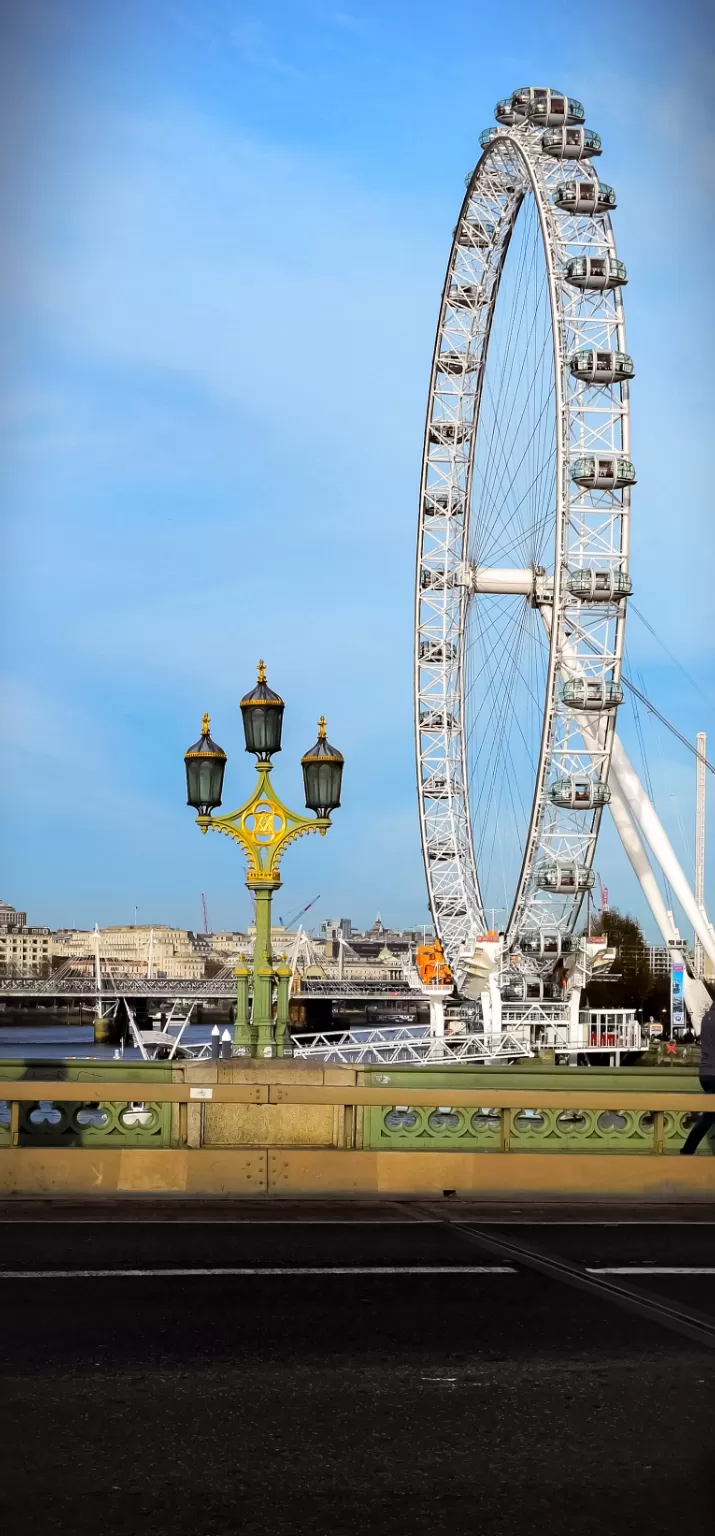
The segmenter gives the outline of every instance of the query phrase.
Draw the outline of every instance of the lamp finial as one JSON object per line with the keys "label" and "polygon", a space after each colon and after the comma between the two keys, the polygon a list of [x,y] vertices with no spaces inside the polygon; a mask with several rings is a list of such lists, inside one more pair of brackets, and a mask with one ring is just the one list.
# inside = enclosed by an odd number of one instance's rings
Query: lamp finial
{"label": "lamp finial", "polygon": [[266,678],[265,663],[263,659],[260,659],[258,665],[258,683],[266,683]]}
{"label": "lamp finial", "polygon": [[207,711],[202,716],[202,736],[208,736],[209,734],[210,722],[211,718]]}
{"label": "lamp finial", "polygon": [[326,719],[322,714],[318,723],[318,740],[326,740]]}

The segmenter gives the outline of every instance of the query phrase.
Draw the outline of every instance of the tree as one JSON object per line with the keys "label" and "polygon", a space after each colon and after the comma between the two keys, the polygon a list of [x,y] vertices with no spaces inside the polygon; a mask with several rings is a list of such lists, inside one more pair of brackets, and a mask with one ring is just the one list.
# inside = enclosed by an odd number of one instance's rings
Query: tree
{"label": "tree", "polygon": [[[636,919],[612,909],[593,920],[591,931],[593,936],[606,936],[609,946],[617,951],[612,970],[618,980],[591,980],[586,990],[588,1006],[607,1008],[646,1008],[658,1018],[662,1007],[659,996],[664,978],[655,978],[650,969],[647,946],[642,930]],[[651,996],[655,999],[658,994],[658,1012],[648,1003]]]}

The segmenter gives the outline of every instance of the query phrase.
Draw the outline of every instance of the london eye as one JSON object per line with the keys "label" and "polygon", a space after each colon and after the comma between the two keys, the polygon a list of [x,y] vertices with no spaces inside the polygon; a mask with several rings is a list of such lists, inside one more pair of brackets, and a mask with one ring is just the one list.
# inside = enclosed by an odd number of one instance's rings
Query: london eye
{"label": "london eye", "polygon": [[[595,169],[602,147],[579,102],[552,87],[526,87],[496,105],[496,124],[481,133],[482,155],[469,177],[453,234],[432,361],[421,474],[415,608],[415,727],[421,836],[430,907],[446,956],[458,975],[480,936],[501,934],[501,992],[518,997],[525,971],[540,977],[572,948],[580,911],[595,878],[593,864],[601,816],[608,803],[644,890],[644,848],[633,824],[644,821],[614,726],[623,697],[622,664],[628,597],[631,494],[637,475],[631,458],[629,392],[635,369],[627,348],[623,297],[628,273],[618,256],[611,217],[618,197]],[[664,903],[646,889],[661,929]]]}

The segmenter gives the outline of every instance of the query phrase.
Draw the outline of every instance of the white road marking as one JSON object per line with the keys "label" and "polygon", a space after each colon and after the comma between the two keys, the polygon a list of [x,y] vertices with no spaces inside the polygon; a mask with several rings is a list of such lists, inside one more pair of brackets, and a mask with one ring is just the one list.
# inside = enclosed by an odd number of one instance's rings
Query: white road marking
{"label": "white road marking", "polygon": [[[320,1266],[230,1266],[196,1267],[173,1266],[132,1268],[101,1268],[0,1270],[0,1279],[50,1279],[143,1277],[182,1278],[215,1276],[248,1277],[267,1275],[316,1277],[330,1275],[353,1276],[381,1275],[518,1274],[518,1267],[512,1264],[452,1265],[424,1264],[378,1265],[326,1265]],[[587,1266],[584,1272],[590,1275],[655,1276],[715,1276],[715,1266],[666,1266],[651,1264],[632,1264],[616,1266]]]}
{"label": "white road marking", "polygon": [[715,1266],[667,1266],[651,1264],[647,1263],[613,1266],[602,1266],[588,1267],[586,1272],[595,1275],[635,1275],[690,1276],[694,1275],[705,1276],[715,1276]]}
{"label": "white road marking", "polygon": [[208,1268],[195,1267],[104,1268],[15,1270],[0,1270],[0,1279],[65,1278],[146,1277],[245,1276],[279,1275],[283,1276],[366,1275],[497,1274],[514,1274],[518,1272],[513,1265],[486,1264],[482,1265],[422,1265],[302,1266],[220,1266]]}
{"label": "white road marking", "polygon": [[[372,1218],[358,1214],[347,1217],[319,1218],[297,1216],[293,1218],[268,1217],[253,1219],[231,1216],[218,1218],[179,1214],[179,1217],[136,1213],[125,1214],[114,1208],[111,1214],[92,1217],[6,1216],[0,1213],[0,1228],[11,1225],[50,1226],[67,1226],[82,1225],[101,1226],[129,1224],[175,1227],[193,1225],[228,1227],[294,1227],[298,1226],[357,1227],[368,1226],[375,1229],[421,1225],[443,1225],[464,1220],[464,1213],[453,1208],[454,1216],[421,1218],[419,1222],[406,1218]],[[624,1221],[582,1221],[500,1218],[479,1216],[478,1220],[482,1227],[549,1228],[556,1227],[578,1228],[587,1230],[605,1228],[673,1228],[693,1230],[715,1226],[715,1220],[687,1221],[683,1219],[656,1221],[647,1218]]]}

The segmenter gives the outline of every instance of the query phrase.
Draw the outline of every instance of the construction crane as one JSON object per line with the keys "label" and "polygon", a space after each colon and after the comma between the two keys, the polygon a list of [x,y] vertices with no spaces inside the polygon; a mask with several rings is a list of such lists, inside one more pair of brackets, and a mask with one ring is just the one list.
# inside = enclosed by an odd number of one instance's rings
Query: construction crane
{"label": "construction crane", "polygon": [[602,915],[609,911],[608,890],[602,883],[600,876],[597,872],[596,876],[601,910]]}
{"label": "construction crane", "polygon": [[320,895],[317,895],[290,919],[286,925],[281,917],[280,921],[281,926],[287,929],[291,929],[294,924],[320,899]]}
{"label": "construction crane", "polygon": [[203,914],[204,933],[209,934],[209,928],[207,906],[205,894],[202,891],[201,895],[201,899]]}

